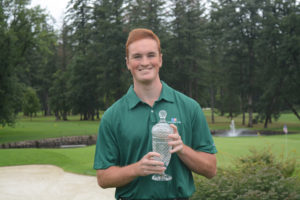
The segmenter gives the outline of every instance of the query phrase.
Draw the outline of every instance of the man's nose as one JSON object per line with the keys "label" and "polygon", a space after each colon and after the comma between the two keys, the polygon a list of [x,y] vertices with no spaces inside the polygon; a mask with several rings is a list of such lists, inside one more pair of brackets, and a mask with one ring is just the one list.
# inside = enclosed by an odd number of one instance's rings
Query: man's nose
{"label": "man's nose", "polygon": [[141,61],[141,65],[149,65],[149,63],[150,63],[148,58],[146,57],[148,56],[143,56]]}

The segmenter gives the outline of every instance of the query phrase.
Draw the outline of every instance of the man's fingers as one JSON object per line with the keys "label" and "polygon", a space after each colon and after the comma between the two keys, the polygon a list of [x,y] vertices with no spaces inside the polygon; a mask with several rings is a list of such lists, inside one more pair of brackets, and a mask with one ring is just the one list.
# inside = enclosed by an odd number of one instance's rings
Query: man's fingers
{"label": "man's fingers", "polygon": [[145,173],[149,175],[152,174],[161,174],[167,169],[164,167],[157,166],[153,166],[150,168],[145,169]]}
{"label": "man's fingers", "polygon": [[169,146],[172,146],[172,150],[170,150],[170,153],[181,152],[183,148],[183,142],[180,135],[179,134],[177,128],[174,124],[170,124],[170,125],[173,129],[174,134],[170,134],[168,135],[169,139],[171,139],[168,143]]}
{"label": "man's fingers", "polygon": [[148,153],[144,156],[144,157],[148,159],[152,159],[150,158],[157,156],[155,157],[160,157],[160,154],[156,152],[150,152]]}
{"label": "man's fingers", "polygon": [[148,164],[150,166],[164,166],[164,163],[161,161],[154,160],[150,160]]}
{"label": "man's fingers", "polygon": [[181,151],[183,147],[183,145],[179,145],[177,146],[171,150],[170,149],[170,153],[173,153]]}
{"label": "man's fingers", "polygon": [[159,174],[163,173],[166,169],[163,162],[160,161],[155,159],[155,157],[160,157],[160,154],[156,152],[150,152],[146,154],[140,162],[141,163],[140,168],[141,166],[142,174],[143,176],[153,174]]}
{"label": "man's fingers", "polygon": [[178,134],[169,134],[168,136],[170,139],[177,140],[181,139],[181,136]]}
{"label": "man's fingers", "polygon": [[159,153],[155,152],[149,152],[149,153],[145,155],[143,160],[143,164],[151,166],[164,166],[164,163],[163,162],[158,160],[159,159],[155,159],[155,157],[160,157],[161,155]]}
{"label": "man's fingers", "polygon": [[179,145],[183,143],[182,142],[181,140],[171,140],[173,141],[169,141],[168,144],[170,146],[174,147]]}
{"label": "man's fingers", "polygon": [[178,134],[178,132],[177,128],[174,124],[170,124],[171,128],[173,129],[173,133],[176,134]]}

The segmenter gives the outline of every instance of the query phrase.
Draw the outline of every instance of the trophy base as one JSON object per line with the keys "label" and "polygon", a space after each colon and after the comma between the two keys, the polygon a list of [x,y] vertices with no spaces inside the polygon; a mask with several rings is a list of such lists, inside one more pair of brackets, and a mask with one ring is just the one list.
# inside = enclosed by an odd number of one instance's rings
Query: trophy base
{"label": "trophy base", "polygon": [[172,176],[171,176],[167,174],[156,174],[152,176],[152,180],[159,181],[168,181],[172,180]]}

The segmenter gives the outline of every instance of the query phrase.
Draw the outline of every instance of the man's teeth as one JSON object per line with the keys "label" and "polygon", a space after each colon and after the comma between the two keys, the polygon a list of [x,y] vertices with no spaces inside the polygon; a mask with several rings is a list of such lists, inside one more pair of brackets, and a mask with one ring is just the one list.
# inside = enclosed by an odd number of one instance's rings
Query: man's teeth
{"label": "man's teeth", "polygon": [[152,67],[147,67],[149,68],[144,68],[138,69],[139,71],[148,70],[152,69]]}

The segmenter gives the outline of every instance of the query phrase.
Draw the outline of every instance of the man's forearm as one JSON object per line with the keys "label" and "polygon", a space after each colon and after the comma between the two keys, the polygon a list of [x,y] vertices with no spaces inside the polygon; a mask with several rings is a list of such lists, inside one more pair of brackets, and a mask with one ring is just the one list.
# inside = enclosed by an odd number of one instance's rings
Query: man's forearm
{"label": "man's forearm", "polygon": [[146,176],[152,174],[160,174],[164,172],[166,168],[164,167],[164,163],[160,161],[157,161],[153,159],[154,155],[159,157],[161,155],[155,152],[149,152],[139,161],[133,164],[122,167],[116,166],[112,166],[106,169],[101,170],[97,170],[97,178],[99,186],[103,188],[116,187],[121,187],[129,183],[139,176]]}
{"label": "man's forearm", "polygon": [[134,180],[137,176],[135,172],[135,164],[130,165],[123,167],[116,166],[112,166],[107,169],[103,170],[97,170],[97,175],[98,185],[103,188],[120,187],[124,186]]}
{"label": "man's forearm", "polygon": [[182,151],[177,153],[180,158],[185,164],[186,166],[194,172],[198,174],[202,175],[208,178],[211,178],[215,176],[217,171],[215,154],[212,154],[204,152],[199,152],[194,150],[188,146],[187,145],[183,145],[183,147]]}

